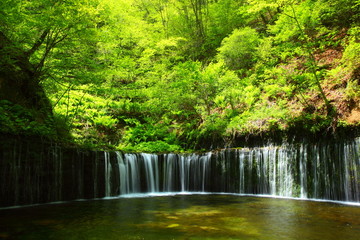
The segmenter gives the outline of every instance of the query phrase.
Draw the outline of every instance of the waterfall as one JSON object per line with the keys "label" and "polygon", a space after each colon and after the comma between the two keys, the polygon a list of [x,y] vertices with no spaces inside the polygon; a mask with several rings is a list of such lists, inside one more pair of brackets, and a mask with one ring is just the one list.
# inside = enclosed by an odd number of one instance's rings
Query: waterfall
{"label": "waterfall", "polygon": [[159,178],[158,161],[158,157],[157,155],[149,154],[144,154],[142,155],[143,159],[143,164],[145,169],[145,173],[147,186],[148,192],[152,193],[157,192],[159,192]]}
{"label": "waterfall", "polygon": [[[113,183],[110,177],[106,178],[106,185],[118,184],[120,191],[111,193],[106,190],[106,196],[111,196],[125,194],[138,193],[175,192],[226,192],[248,194],[263,194],[277,196],[307,198],[327,199],[360,202],[360,178],[359,139],[347,142],[330,144],[314,143],[292,144],[246,149],[230,149],[202,154],[165,154],[161,155],[151,154],[124,154],[116,153],[118,165],[117,174],[120,183]],[[112,165],[105,156],[106,168],[106,177],[113,170]]]}
{"label": "waterfall", "polygon": [[[129,193],[129,188],[128,181],[126,181],[127,177],[126,165],[125,164],[124,159],[121,153],[120,152],[116,152],[117,159],[118,163],[119,179],[119,188],[120,194],[125,194]],[[106,184],[111,184],[109,183],[108,183]],[[109,195],[107,194],[106,194],[107,196]]]}
{"label": "waterfall", "polygon": [[33,149],[30,144],[23,144],[16,142],[12,145],[0,147],[0,207],[7,206],[21,205],[78,199],[87,199],[118,196],[135,193],[186,192],[216,192],[250,194],[261,194],[277,196],[337,200],[353,202],[360,202],[360,138],[352,140],[333,142],[303,143],[238,149],[228,149],[198,154],[177,154],[173,153],[161,154],[81,151],[74,149],[63,149],[56,145],[40,144]]}
{"label": "waterfall", "polygon": [[302,144],[299,150],[299,169],[301,174],[300,175],[300,186],[301,190],[300,195],[301,198],[307,198],[307,160],[307,152],[305,147]]}
{"label": "waterfall", "polygon": [[106,181],[105,188],[105,194],[106,196],[110,196],[111,190],[111,183],[112,185],[111,176],[112,168],[110,160],[110,156],[109,152],[104,152],[105,168],[105,183]]}

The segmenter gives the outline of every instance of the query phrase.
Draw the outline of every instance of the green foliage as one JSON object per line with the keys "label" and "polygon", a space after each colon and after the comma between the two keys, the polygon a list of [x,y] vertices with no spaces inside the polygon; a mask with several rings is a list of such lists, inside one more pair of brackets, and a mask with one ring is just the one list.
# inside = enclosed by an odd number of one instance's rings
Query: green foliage
{"label": "green foliage", "polygon": [[256,61],[255,56],[255,51],[259,43],[259,37],[256,31],[248,27],[241,29],[235,29],[230,36],[224,39],[222,43],[222,46],[218,49],[219,53],[218,57],[224,61],[230,69],[237,70],[242,69],[246,69],[251,68],[255,61]]}
{"label": "green foliage", "polygon": [[353,27],[348,30],[348,37],[346,43],[343,43],[344,49],[342,57],[340,62],[341,64],[337,67],[329,72],[329,76],[339,80],[340,82],[342,78],[351,78],[347,82],[345,90],[346,100],[352,100],[357,101],[360,97],[360,89],[358,77],[358,72],[360,68],[360,62],[359,58],[360,50],[360,36],[359,38],[360,31],[360,27]]}
{"label": "green foliage", "polygon": [[208,9],[209,13],[208,25],[208,29],[204,45],[206,46],[207,52],[210,52],[213,58],[216,54],[216,49],[219,48],[223,39],[232,33],[233,30],[242,27],[245,23],[247,19],[239,10],[243,5],[247,1],[237,0],[239,1],[227,0],[222,0],[220,1],[215,1],[209,5]]}
{"label": "green foliage", "polygon": [[321,17],[323,25],[339,28],[343,28],[343,27],[347,28],[353,26],[357,26],[360,22],[360,0],[331,0],[326,4],[328,4],[325,13]]}
{"label": "green foliage", "polygon": [[[25,1],[4,0],[0,4],[0,67],[14,68],[21,76],[25,61],[36,74],[36,81],[41,84],[52,104],[54,115],[44,122],[43,113],[4,101],[0,105],[0,131],[8,133],[71,137],[73,142],[90,147],[152,152],[182,151],[220,144],[226,139],[238,136],[258,135],[274,131],[286,131],[293,128],[315,133],[346,121],[333,116],[327,116],[324,110],[324,98],[335,96],[332,103],[343,106],[342,99],[352,104],[346,111],[358,107],[359,91],[358,77],[359,65],[359,0],[298,0],[294,1],[254,0],[241,1],[225,0],[212,1],[194,0],[149,0],[139,1],[133,0],[47,1],[43,0]],[[343,58],[338,59],[329,53],[335,53]],[[0,89],[4,87],[0,75]],[[337,116],[347,116],[345,111]]]}
{"label": "green foliage", "polygon": [[360,67],[360,61],[359,57],[360,51],[360,27],[355,27],[350,29],[349,30],[349,42],[345,47],[344,54],[343,52],[342,62],[349,68],[353,70],[359,67]]}
{"label": "green foliage", "polygon": [[247,111],[240,115],[232,119],[228,126],[228,134],[232,134],[236,133],[242,135],[249,135],[253,134],[256,135],[267,132],[277,130],[284,130],[286,127],[286,120],[288,117],[288,110],[283,108],[282,106],[272,105],[274,106],[263,106],[252,111]]}
{"label": "green foliage", "polygon": [[46,122],[42,122],[38,115],[40,114],[34,110],[31,111],[17,104],[14,104],[8,101],[4,100],[0,100],[0,132],[5,133],[24,135],[37,135],[49,137],[53,137],[53,138],[57,136],[57,130],[56,125],[54,125],[53,119],[49,118]]}
{"label": "green foliage", "polygon": [[305,0],[307,1],[301,1],[297,5],[295,0],[295,2],[289,1],[288,3],[286,0],[282,12],[277,20],[274,25],[270,26],[270,32],[276,35],[275,39],[282,42],[289,41],[294,41],[295,43],[299,40],[300,42],[306,40],[305,38],[315,38],[318,31],[322,28],[320,20],[320,17],[327,8],[327,4],[325,2],[321,1]]}
{"label": "green foliage", "polygon": [[347,86],[345,90],[345,93],[348,99],[360,99],[360,85],[358,84],[358,80],[347,81]]}
{"label": "green foliage", "polygon": [[303,114],[303,115],[290,119],[289,124],[290,127],[294,127],[296,129],[305,129],[309,132],[311,133],[315,133],[327,131],[332,122],[332,119],[330,119],[325,116],[318,115],[314,114]]}
{"label": "green foliage", "polygon": [[177,145],[171,144],[167,144],[169,143],[159,140],[157,141],[152,141],[142,142],[134,146],[124,146],[120,145],[120,148],[125,151],[134,152],[150,152],[154,153],[173,152],[178,152],[182,151],[181,147]]}

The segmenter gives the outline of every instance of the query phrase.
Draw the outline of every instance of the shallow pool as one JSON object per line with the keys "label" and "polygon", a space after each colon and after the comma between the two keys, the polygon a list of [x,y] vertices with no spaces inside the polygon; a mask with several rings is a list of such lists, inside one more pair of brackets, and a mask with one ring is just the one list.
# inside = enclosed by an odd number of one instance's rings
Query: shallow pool
{"label": "shallow pool", "polygon": [[333,203],[245,196],[213,194],[193,194],[191,195],[181,195],[123,198],[102,200],[82,201],[0,210],[0,239],[134,239],[235,239],[288,240],[292,239],[323,240],[360,239],[360,207]]}

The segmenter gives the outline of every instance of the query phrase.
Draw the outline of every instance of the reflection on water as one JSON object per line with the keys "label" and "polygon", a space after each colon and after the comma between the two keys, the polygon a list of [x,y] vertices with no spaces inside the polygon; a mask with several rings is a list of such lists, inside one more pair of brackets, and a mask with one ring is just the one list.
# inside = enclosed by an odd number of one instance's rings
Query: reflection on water
{"label": "reflection on water", "polygon": [[265,239],[270,240],[293,239],[322,240],[359,239],[360,233],[360,207],[343,205],[332,203],[239,196],[233,195],[205,195],[181,195],[154,197],[125,198],[76,202],[28,207],[24,208],[0,210],[0,239],[161,239]]}

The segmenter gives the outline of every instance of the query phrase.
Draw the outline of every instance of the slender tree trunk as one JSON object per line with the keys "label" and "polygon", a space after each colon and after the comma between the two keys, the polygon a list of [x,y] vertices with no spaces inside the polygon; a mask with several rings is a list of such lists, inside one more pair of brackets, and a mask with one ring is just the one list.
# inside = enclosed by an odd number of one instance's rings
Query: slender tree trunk
{"label": "slender tree trunk", "polygon": [[325,104],[328,116],[332,116],[336,115],[334,108],[331,104],[327,98],[325,93],[321,85],[319,77],[317,73],[317,69],[318,65],[317,65],[315,57],[313,54],[313,49],[309,46],[308,37],[305,32],[298,20],[296,16],[295,10],[293,6],[291,4],[292,13],[293,11],[293,16],[287,15],[295,21],[296,25],[300,32],[302,38],[304,39],[305,43],[305,49],[307,53],[307,58],[310,65],[311,74],[312,74],[316,85],[319,91],[319,93]]}

